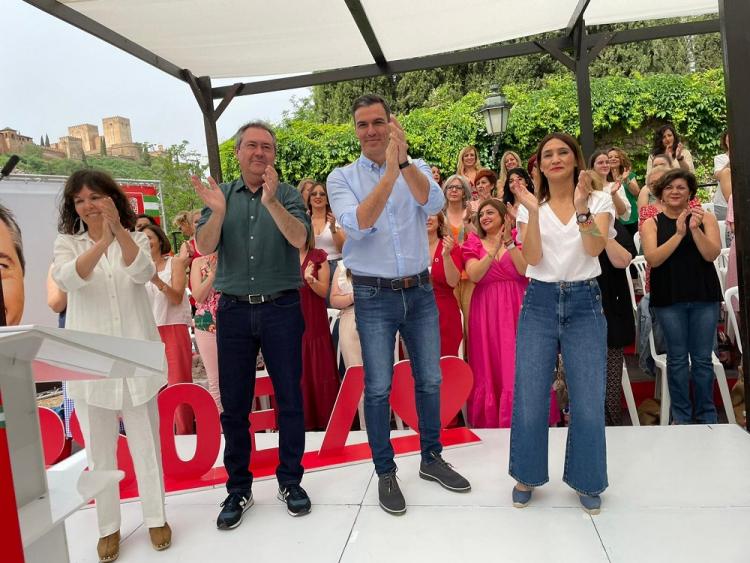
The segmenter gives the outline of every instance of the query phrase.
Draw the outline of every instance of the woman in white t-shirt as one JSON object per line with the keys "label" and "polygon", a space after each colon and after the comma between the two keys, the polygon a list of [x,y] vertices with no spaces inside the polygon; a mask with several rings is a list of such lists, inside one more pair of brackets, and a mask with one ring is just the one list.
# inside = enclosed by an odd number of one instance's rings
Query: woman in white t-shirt
{"label": "woman in white t-shirt", "polygon": [[615,213],[611,197],[603,192],[593,190],[591,176],[586,172],[580,148],[574,138],[564,133],[551,133],[543,139],[536,153],[542,178],[535,195],[514,185],[512,189],[520,204],[517,220],[523,245],[522,253],[528,264],[526,275],[530,278],[518,324],[514,397],[510,451],[510,475],[518,481],[513,490],[513,506],[523,507],[530,501],[533,488],[548,482],[548,435],[549,391],[554,376],[558,350],[562,353],[571,404],[571,413],[563,480],[577,492],[584,510],[597,514],[601,503],[599,495],[607,486],[604,404],[605,397],[607,332],[599,287],[595,278],[602,272],[597,257],[604,250]]}
{"label": "woman in white t-shirt", "polygon": [[[158,225],[146,225],[142,232],[148,237],[152,259],[156,267],[156,272],[146,285],[158,330],[165,347],[168,369],[168,385],[179,383],[192,383],[192,345],[188,327],[192,323],[190,302],[186,290],[187,281],[186,268],[190,258],[187,248],[184,244],[178,256],[169,256],[171,245],[164,231]],[[192,434],[194,416],[191,408],[185,404],[177,408],[175,415],[176,434]]]}
{"label": "woman in white t-shirt", "polygon": [[611,195],[617,218],[627,222],[631,214],[632,208],[631,203],[627,197],[625,192],[625,188],[621,181],[609,181],[607,178],[610,172],[610,160],[607,151],[601,150],[597,150],[591,156],[589,160],[589,169],[597,175],[599,180],[602,185],[602,190]]}
{"label": "woman in white t-shirt", "polygon": [[320,182],[315,182],[310,191],[308,208],[315,237],[315,248],[324,250],[328,256],[329,272],[329,284],[333,279],[333,275],[342,256],[341,252],[345,241],[345,231],[337,225],[331,209],[325,184]]}
{"label": "woman in white t-shirt", "polygon": [[720,139],[720,146],[724,152],[714,156],[714,162],[713,173],[714,177],[717,181],[717,184],[713,199],[714,206],[714,210],[717,220],[725,220],[727,215],[728,201],[731,196],[731,187],[726,183],[722,184],[720,177],[720,172],[729,166],[729,148],[730,142],[728,130],[722,132]]}

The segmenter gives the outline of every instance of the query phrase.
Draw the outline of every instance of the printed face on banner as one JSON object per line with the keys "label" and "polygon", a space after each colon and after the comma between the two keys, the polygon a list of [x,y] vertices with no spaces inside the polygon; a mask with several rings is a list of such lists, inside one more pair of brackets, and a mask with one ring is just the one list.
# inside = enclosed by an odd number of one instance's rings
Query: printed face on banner
{"label": "printed face on banner", "polygon": [[10,229],[4,221],[0,220],[0,275],[2,279],[2,285],[7,325],[18,325],[22,318],[24,307],[24,280],[20,257]]}

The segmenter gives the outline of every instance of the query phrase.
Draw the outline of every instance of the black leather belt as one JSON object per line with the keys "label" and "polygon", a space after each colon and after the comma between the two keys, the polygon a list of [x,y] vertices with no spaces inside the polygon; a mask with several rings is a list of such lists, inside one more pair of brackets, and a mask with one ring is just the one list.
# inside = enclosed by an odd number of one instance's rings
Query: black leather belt
{"label": "black leather belt", "polygon": [[273,301],[283,296],[298,292],[298,289],[291,289],[268,294],[235,295],[223,293],[222,296],[239,302],[246,302],[252,304],[260,304]]}
{"label": "black leather belt", "polygon": [[356,275],[352,275],[352,283],[362,285],[374,287],[382,287],[397,290],[406,289],[423,285],[430,282],[430,276],[427,269],[422,272],[412,276],[391,279]]}

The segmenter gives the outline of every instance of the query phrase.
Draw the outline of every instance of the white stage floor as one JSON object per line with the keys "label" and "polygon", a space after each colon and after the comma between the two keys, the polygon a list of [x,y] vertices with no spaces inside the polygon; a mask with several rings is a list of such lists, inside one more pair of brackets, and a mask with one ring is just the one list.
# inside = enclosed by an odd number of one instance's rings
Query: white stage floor
{"label": "white stage floor", "polygon": [[[566,429],[550,430],[550,483],[535,491],[532,503],[523,510],[511,506],[512,479],[507,475],[509,430],[476,430],[483,443],[449,449],[443,456],[473,483],[470,494],[454,494],[418,477],[419,454],[398,458],[400,484],[409,506],[406,515],[395,518],[378,508],[377,482],[371,462],[308,473],[302,483],[314,504],[310,515],[292,519],[277,498],[274,478],[254,482],[255,505],[247,512],[240,528],[218,532],[214,522],[226,493],[223,487],[167,496],[167,515],[174,534],[172,548],[158,554],[151,547],[138,502],[124,503],[120,562],[197,563],[224,561],[274,562],[278,561],[394,563],[492,561],[515,562],[750,562],[750,537],[745,530],[750,519],[750,486],[746,485],[750,461],[750,436],[734,424],[709,426],[619,427],[607,429],[610,488],[603,495],[602,514],[592,517],[581,511],[576,494],[561,481]],[[72,563],[96,563],[96,518],[93,508],[84,508],[66,522]],[[323,434],[309,433],[308,449],[317,449]],[[363,432],[351,434],[349,442],[365,441]],[[276,435],[262,435],[261,446]]]}

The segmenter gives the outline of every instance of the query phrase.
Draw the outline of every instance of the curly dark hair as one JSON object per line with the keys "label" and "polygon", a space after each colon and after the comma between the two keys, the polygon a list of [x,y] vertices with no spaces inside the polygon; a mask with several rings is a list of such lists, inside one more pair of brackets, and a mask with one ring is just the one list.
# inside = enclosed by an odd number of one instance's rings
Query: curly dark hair
{"label": "curly dark hair", "polygon": [[696,195],[698,187],[696,178],[692,172],[679,168],[675,169],[672,169],[665,173],[657,184],[653,186],[653,195],[659,200],[661,200],[664,189],[677,179],[683,179],[687,184],[689,191],[689,200],[692,200]]}
{"label": "curly dark hair", "polygon": [[109,173],[100,170],[92,169],[85,169],[74,172],[67,180],[63,192],[59,211],[58,232],[62,234],[76,234],[82,225],[84,230],[88,229],[75,209],[75,197],[85,186],[94,192],[102,194],[112,199],[119,214],[121,226],[130,231],[134,230],[136,219],[136,215],[129,203],[126,195]]}
{"label": "curly dark hair", "polygon": [[527,170],[521,167],[509,169],[508,171],[504,186],[503,197],[503,202],[511,205],[515,205],[515,195],[510,188],[510,181],[512,175],[518,176],[524,179],[528,191],[534,194],[534,184]]}
{"label": "curly dark hair", "polygon": [[[653,143],[651,154],[654,155],[668,152],[673,157],[675,149],[680,142],[679,137],[673,125],[669,124],[666,124],[657,129],[654,134]],[[667,129],[671,131],[674,137],[673,145],[667,149],[663,146],[662,138]]]}

